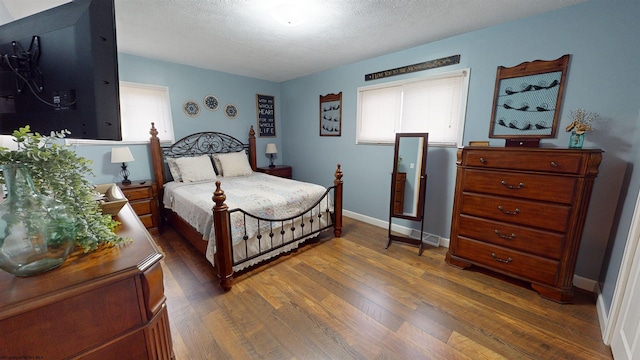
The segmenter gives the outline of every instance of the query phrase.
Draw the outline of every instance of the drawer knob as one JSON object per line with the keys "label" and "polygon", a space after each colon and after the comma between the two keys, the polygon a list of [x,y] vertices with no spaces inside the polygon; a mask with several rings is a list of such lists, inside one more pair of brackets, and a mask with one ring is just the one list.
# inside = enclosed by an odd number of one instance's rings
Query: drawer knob
{"label": "drawer knob", "polygon": [[506,235],[502,234],[499,230],[495,229],[494,231],[497,236],[503,239],[510,240],[514,239],[516,236],[516,235],[512,233],[511,235]]}
{"label": "drawer knob", "polygon": [[494,253],[491,253],[491,256],[497,261],[503,263],[507,263],[507,264],[512,262],[513,261],[510,257],[506,259],[500,258]]}
{"label": "drawer knob", "polygon": [[520,189],[524,187],[525,186],[524,183],[521,182],[517,185],[509,185],[506,180],[505,182],[504,180],[500,182],[502,185],[509,189]]}
{"label": "drawer knob", "polygon": [[510,211],[505,209],[501,206],[498,206],[498,209],[505,214],[511,215],[515,215],[519,213],[520,211],[521,210],[517,208],[513,211]]}
{"label": "drawer knob", "polygon": [[484,157],[480,157],[479,161],[483,164],[486,164],[487,162],[485,158]]}
{"label": "drawer knob", "polygon": [[551,167],[558,167],[558,164],[556,162],[552,161],[550,164]]}

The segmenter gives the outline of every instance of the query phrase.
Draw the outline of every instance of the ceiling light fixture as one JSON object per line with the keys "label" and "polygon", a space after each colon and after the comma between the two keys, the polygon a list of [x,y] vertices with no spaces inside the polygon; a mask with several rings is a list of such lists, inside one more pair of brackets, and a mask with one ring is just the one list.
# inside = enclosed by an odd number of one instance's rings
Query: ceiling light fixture
{"label": "ceiling light fixture", "polygon": [[288,2],[283,2],[272,8],[271,12],[271,16],[278,22],[283,25],[288,26],[297,26],[305,22],[307,16],[307,12],[305,7],[298,3]]}

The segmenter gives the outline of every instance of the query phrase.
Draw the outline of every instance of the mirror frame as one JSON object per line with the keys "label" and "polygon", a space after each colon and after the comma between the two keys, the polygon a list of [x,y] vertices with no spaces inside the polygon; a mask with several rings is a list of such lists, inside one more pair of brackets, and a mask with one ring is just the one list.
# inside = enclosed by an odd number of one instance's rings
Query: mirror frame
{"label": "mirror frame", "polygon": [[[426,188],[427,173],[426,172],[427,159],[428,141],[428,133],[396,133],[393,168],[391,185],[390,208],[389,210],[390,218],[399,218],[416,221],[421,221],[424,216],[424,211]],[[396,182],[395,180],[398,172],[400,140],[403,138],[423,138],[422,151],[422,155],[419,172],[419,188],[417,192],[417,207],[415,216],[396,213],[394,211],[394,196],[396,192]]]}

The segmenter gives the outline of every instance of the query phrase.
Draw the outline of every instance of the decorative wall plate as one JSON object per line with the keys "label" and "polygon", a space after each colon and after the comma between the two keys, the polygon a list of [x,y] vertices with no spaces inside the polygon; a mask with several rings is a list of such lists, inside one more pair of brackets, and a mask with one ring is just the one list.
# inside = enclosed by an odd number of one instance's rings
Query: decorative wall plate
{"label": "decorative wall plate", "polygon": [[226,116],[231,119],[235,119],[236,118],[238,114],[238,110],[236,106],[232,104],[226,104],[224,109],[225,113]]}
{"label": "decorative wall plate", "polygon": [[191,100],[188,100],[184,102],[183,107],[183,111],[186,115],[190,117],[194,117],[198,116],[200,112],[200,109],[199,104]]}
{"label": "decorative wall plate", "polygon": [[203,101],[205,108],[211,111],[216,111],[219,107],[219,102],[217,98],[213,95],[206,95]]}

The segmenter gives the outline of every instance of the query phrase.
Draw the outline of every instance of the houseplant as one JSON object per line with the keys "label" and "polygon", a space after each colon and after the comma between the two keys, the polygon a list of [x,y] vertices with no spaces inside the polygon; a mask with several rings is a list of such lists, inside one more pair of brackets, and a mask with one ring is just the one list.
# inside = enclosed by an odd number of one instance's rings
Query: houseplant
{"label": "houseplant", "polygon": [[582,148],[585,133],[594,130],[592,123],[599,118],[599,114],[591,112],[586,111],[580,108],[576,110],[571,112],[570,115],[572,122],[566,127],[566,131],[571,133],[570,137],[569,148]]}
{"label": "houseplant", "polygon": [[[113,231],[119,223],[110,216],[102,214],[99,204],[94,199],[94,187],[87,176],[95,176],[90,166],[92,162],[85,158],[78,156],[69,146],[64,144],[64,137],[69,133],[66,129],[59,132],[52,132],[50,136],[44,136],[36,132],[32,132],[28,125],[12,132],[19,147],[15,150],[0,147],[0,164],[20,164],[27,168],[32,178],[36,190],[41,194],[51,196],[59,201],[75,216],[76,236],[75,244],[86,252],[94,250],[102,244],[113,245],[125,240]],[[0,182],[4,183],[4,179],[0,174]]]}

